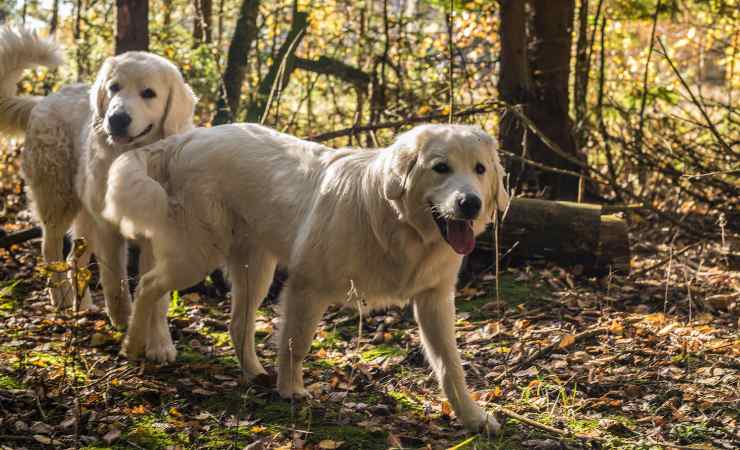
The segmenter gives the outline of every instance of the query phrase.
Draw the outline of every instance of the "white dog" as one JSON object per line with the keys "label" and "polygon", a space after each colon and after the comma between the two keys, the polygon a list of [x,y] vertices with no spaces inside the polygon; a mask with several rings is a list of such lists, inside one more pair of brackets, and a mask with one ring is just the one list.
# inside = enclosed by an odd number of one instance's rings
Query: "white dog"
{"label": "white dog", "polygon": [[[282,294],[283,311],[278,366],[278,390],[283,397],[306,396],[301,366],[321,317],[329,305],[358,302],[372,309],[411,300],[427,356],[456,414],[469,429],[496,431],[500,425],[472,400],[466,387],[454,331],[454,288],[462,256],[474,250],[476,234],[482,232],[497,208],[502,210],[508,202],[494,140],[479,128],[457,125],[424,125],[402,135],[390,148],[377,150],[334,150],[256,125],[242,124],[195,130],[122,155],[111,165],[104,215],[130,237],[144,236],[152,240],[155,265],[141,279],[123,352],[128,356],[161,359],[155,338],[149,337],[150,317],[163,310],[155,305],[168,291],[190,286],[224,261],[233,281],[231,335],[242,366],[248,378],[265,372],[254,351],[255,312],[267,291],[277,262],[285,263],[291,278]],[[351,287],[356,297],[347,299]]]}
{"label": "white dog", "polygon": [[[117,230],[101,218],[109,165],[121,153],[191,128],[195,98],[177,68],[165,59],[145,52],[132,52],[106,59],[92,88],[86,85],[70,85],[47,97],[15,97],[15,85],[24,69],[39,65],[54,67],[62,62],[61,52],[52,42],[40,38],[31,31],[6,29],[0,30],[0,131],[26,134],[22,167],[36,215],[43,228],[42,252],[46,263],[63,259],[62,248],[64,235],[73,224],[74,235],[86,237],[98,260],[106,304],[112,323],[120,327],[127,324],[131,309],[125,262],[125,241]],[[52,303],[57,306],[69,305],[73,300],[69,283],[64,283],[64,274],[57,274],[51,289]],[[148,267],[150,263],[150,253],[144,244],[141,263]],[[89,289],[81,307],[89,307],[91,303]],[[78,263],[87,265],[90,255],[89,251]]]}

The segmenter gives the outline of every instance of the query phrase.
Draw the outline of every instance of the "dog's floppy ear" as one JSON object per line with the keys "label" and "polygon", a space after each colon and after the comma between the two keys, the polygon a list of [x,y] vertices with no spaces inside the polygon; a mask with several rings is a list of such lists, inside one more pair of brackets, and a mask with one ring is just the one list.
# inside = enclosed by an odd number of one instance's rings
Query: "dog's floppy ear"
{"label": "dog's floppy ear", "polygon": [[90,96],[91,107],[96,117],[103,119],[106,113],[108,100],[108,89],[107,82],[114,65],[114,61],[113,57],[110,57],[105,60],[98,73],[95,81],[91,89]]}
{"label": "dog's floppy ear", "polygon": [[506,174],[501,162],[496,148],[494,146],[493,153],[493,158],[496,175],[496,180],[493,182],[497,184],[496,195],[496,205],[498,210],[502,212],[507,208],[510,200],[504,181]]}
{"label": "dog's floppy ear", "polygon": [[177,71],[170,83],[171,86],[167,102],[162,128],[165,137],[187,131],[193,127],[193,117],[196,98],[190,86],[184,80],[181,74]]}
{"label": "dog's floppy ear", "polygon": [[406,190],[409,177],[417,161],[420,148],[423,146],[424,138],[423,127],[417,127],[399,136],[395,143],[388,149],[391,153],[390,157],[384,169],[383,186],[384,197],[389,200],[396,200],[400,199]]}

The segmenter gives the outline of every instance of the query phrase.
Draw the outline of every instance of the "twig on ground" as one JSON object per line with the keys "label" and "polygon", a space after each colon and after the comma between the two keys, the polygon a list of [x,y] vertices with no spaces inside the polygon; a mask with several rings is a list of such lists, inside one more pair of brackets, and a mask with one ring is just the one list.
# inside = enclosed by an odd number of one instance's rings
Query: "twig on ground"
{"label": "twig on ground", "polygon": [[[534,361],[551,353],[560,345],[562,339],[559,339],[554,342],[540,349],[524,360],[518,363],[512,368],[505,371],[492,380],[493,383],[497,383],[504,379],[508,374],[523,367],[527,366]],[[600,327],[589,329],[577,334],[574,336],[574,340],[572,345],[580,341],[609,331],[608,326],[598,326]],[[624,319],[624,323],[633,323],[638,319]]]}
{"label": "twig on ground", "polygon": [[[608,440],[599,436],[593,436],[574,433],[569,431],[550,426],[526,417],[515,412],[507,408],[498,405],[492,404],[492,407],[498,412],[506,416],[526,424],[549,432],[561,436],[586,441],[592,441],[605,442]],[[657,445],[666,448],[685,450],[697,450],[697,447],[685,446],[662,441],[657,441],[647,436],[641,436],[642,440],[622,440],[622,442],[633,445],[644,445],[646,442],[652,445]]]}
{"label": "twig on ground", "polygon": [[681,255],[685,253],[689,250],[698,246],[705,241],[700,241],[693,244],[689,245],[685,247],[679,251],[673,253],[667,257],[645,268],[639,270],[630,274],[628,278],[635,278],[646,273],[662,266],[669,262],[671,259]]}

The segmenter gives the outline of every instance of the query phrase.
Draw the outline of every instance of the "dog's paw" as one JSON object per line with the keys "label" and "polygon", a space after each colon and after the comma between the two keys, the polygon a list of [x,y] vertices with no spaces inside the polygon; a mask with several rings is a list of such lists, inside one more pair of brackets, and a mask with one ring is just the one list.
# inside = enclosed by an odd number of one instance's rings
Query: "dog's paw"
{"label": "dog's paw", "polygon": [[119,330],[124,330],[127,328],[129,320],[131,313],[131,307],[130,302],[122,302],[124,304],[114,308],[108,308],[107,312],[112,325],[114,327]]}
{"label": "dog's paw", "polygon": [[97,307],[93,303],[91,294],[89,289],[86,289],[79,306],[80,310],[90,310],[94,312],[97,311]]}
{"label": "dog's paw", "polygon": [[469,431],[482,433],[492,435],[496,434],[501,430],[501,425],[493,414],[484,410],[480,409],[471,417],[463,420],[463,424]]}
{"label": "dog's paw", "polygon": [[171,341],[167,342],[150,343],[146,350],[146,359],[162,364],[171,363],[175,361],[177,353],[177,351],[173,343]]}
{"label": "dog's paw", "polygon": [[124,341],[121,347],[119,354],[124,357],[130,360],[136,360],[141,359],[145,356],[146,350],[146,344],[144,340],[131,339],[130,336],[127,336]]}
{"label": "dog's paw", "polygon": [[267,372],[258,360],[256,362],[248,364],[242,369],[243,375],[243,380],[248,383],[260,377],[264,377],[269,376]]}
{"label": "dog's paw", "polygon": [[308,390],[303,386],[293,386],[289,387],[279,387],[278,392],[283,399],[312,399],[312,396]]}
{"label": "dog's paw", "polygon": [[61,285],[63,286],[52,287],[48,288],[51,305],[56,308],[60,309],[72,307],[73,303],[73,293],[69,286]]}

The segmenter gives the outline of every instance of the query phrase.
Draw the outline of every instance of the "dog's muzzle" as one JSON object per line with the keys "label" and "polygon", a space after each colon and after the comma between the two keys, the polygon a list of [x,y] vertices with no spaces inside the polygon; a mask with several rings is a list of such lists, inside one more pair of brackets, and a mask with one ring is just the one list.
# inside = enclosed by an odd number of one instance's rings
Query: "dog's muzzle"
{"label": "dog's muzzle", "polygon": [[452,217],[448,217],[438,211],[440,210],[432,205],[432,212],[433,218],[442,236],[445,240],[456,253],[463,255],[469,254],[474,250],[476,242],[473,227],[473,221],[466,219],[460,219]]}

